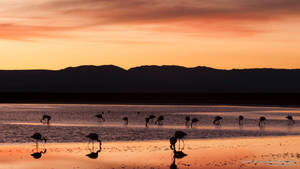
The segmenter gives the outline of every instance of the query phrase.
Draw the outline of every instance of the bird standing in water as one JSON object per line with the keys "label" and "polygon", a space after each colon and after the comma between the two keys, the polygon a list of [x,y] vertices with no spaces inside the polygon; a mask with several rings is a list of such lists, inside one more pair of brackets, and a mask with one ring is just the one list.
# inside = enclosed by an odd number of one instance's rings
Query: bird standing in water
{"label": "bird standing in water", "polygon": [[42,120],[41,118],[40,122],[43,123],[45,122],[48,126],[50,124],[51,116],[49,115],[43,115]]}
{"label": "bird standing in water", "polygon": [[238,117],[239,122],[239,126],[242,126],[243,124],[244,117],[241,115]]}
{"label": "bird standing in water", "polygon": [[175,150],[176,148],[176,146],[175,146],[177,142],[177,138],[174,136],[172,136],[169,141],[170,141],[170,148],[171,150]]}
{"label": "bird standing in water", "polygon": [[154,120],[156,117],[155,115],[150,115],[149,118],[151,123],[153,124]]}
{"label": "bird standing in water", "polygon": [[160,125],[164,124],[161,122],[164,120],[164,116],[159,116],[156,121],[155,124]]}
{"label": "bird standing in water", "polygon": [[220,116],[216,116],[214,119],[213,124],[217,126],[220,126],[221,124],[221,122],[220,122],[223,118]]}
{"label": "bird standing in water", "polygon": [[102,141],[99,139],[98,134],[94,133],[91,133],[88,135],[84,137],[91,139],[90,140],[89,144],[92,140],[93,146],[94,148],[94,141],[100,142],[99,143],[99,147],[103,146],[102,145]]}
{"label": "bird standing in water", "polygon": [[46,137],[43,136],[39,133],[35,133],[30,137],[36,141],[36,146],[38,150],[38,141],[44,141],[46,144],[47,140]]}
{"label": "bird standing in water", "polygon": [[184,149],[184,144],[183,138],[188,134],[182,131],[175,131],[174,136],[179,142],[179,149],[180,147],[180,141],[182,141],[183,143],[183,147]]}
{"label": "bird standing in water", "polygon": [[188,126],[189,126],[190,118],[190,116],[186,116],[185,119],[185,125]]}
{"label": "bird standing in water", "polygon": [[124,125],[128,125],[128,117],[124,117],[122,118],[124,122]]}
{"label": "bird standing in water", "polygon": [[145,120],[145,125],[147,128],[150,121],[150,118],[148,117],[146,117]]}
{"label": "bird standing in water", "polygon": [[265,121],[267,120],[266,117],[262,116],[259,118],[259,121],[258,126],[262,128],[263,127],[265,126]]}
{"label": "bird standing in water", "polygon": [[197,118],[193,118],[191,122],[191,129],[193,125],[193,124],[198,122],[199,120]]}
{"label": "bird standing in water", "polygon": [[286,120],[287,118],[289,122],[288,125],[292,125],[296,123],[295,122],[293,118],[293,116],[289,115],[287,117],[286,115]]}
{"label": "bird standing in water", "polygon": [[103,122],[105,121],[105,118],[103,116],[104,112],[101,113],[96,115],[97,118]]}

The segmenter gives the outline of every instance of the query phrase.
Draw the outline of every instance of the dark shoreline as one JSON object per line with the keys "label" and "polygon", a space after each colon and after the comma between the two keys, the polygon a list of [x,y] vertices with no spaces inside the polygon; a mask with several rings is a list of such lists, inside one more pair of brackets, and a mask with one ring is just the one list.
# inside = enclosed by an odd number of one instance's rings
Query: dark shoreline
{"label": "dark shoreline", "polygon": [[29,93],[0,93],[0,103],[29,103],[68,104],[144,104],[148,105],[152,104],[157,105],[237,105],[260,106],[277,106],[300,107],[300,93],[33,93],[27,92]]}

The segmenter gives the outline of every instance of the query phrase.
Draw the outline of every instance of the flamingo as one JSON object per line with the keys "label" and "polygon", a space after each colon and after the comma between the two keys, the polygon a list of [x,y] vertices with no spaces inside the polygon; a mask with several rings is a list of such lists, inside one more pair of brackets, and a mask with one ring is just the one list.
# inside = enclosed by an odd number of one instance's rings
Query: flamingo
{"label": "flamingo", "polygon": [[150,120],[149,117],[146,117],[145,120],[145,126],[148,127],[148,124]]}
{"label": "flamingo", "polygon": [[241,114],[238,118],[239,122],[239,126],[243,125],[243,122],[244,118]]}
{"label": "flamingo", "polygon": [[128,125],[128,117],[123,117],[123,121],[126,122],[123,124]]}
{"label": "flamingo", "polygon": [[186,116],[185,119],[185,125],[188,126],[188,124],[190,121],[190,116]]}
{"label": "flamingo", "polygon": [[291,125],[295,124],[295,122],[293,118],[293,116],[289,115],[285,117],[287,118],[286,119],[290,120],[289,121],[289,125]]}
{"label": "flamingo", "polygon": [[258,126],[260,127],[264,127],[265,123],[266,119],[267,121],[266,117],[262,116],[259,118],[259,121]]}
{"label": "flamingo", "polygon": [[46,144],[47,140],[46,137],[43,136],[39,133],[35,133],[30,137],[36,141],[36,146],[38,149],[38,141],[44,141]]}
{"label": "flamingo", "polygon": [[193,118],[191,122],[191,129],[193,125],[193,123],[195,123],[199,121],[197,118]]}
{"label": "flamingo", "polygon": [[181,139],[184,145],[184,143],[183,138],[188,134],[182,131],[175,131],[174,136],[177,140],[178,138],[179,144],[179,148],[180,146],[180,141]]}
{"label": "flamingo", "polygon": [[149,118],[151,122],[152,124],[153,122],[153,120],[157,117],[154,115],[150,115]]}
{"label": "flamingo", "polygon": [[213,124],[217,126],[220,126],[221,124],[220,120],[224,119],[220,116],[216,116],[214,119]]}
{"label": "flamingo", "polygon": [[100,142],[99,143],[99,147],[101,147],[102,143],[103,142],[99,139],[98,134],[94,133],[90,133],[89,135],[85,136],[85,137],[90,139],[93,143],[94,146],[94,141]]}
{"label": "flamingo", "polygon": [[41,118],[40,122],[43,123],[45,122],[49,125],[51,118],[51,116],[49,115],[43,115],[42,120]]}
{"label": "flamingo", "polygon": [[175,144],[177,143],[177,138],[174,136],[173,135],[170,139],[170,146],[171,150],[175,150],[176,146],[175,148]]}
{"label": "flamingo", "polygon": [[101,113],[96,115],[95,117],[96,117],[104,122],[105,120],[105,118],[103,116],[104,112]]}
{"label": "flamingo", "polygon": [[155,124],[160,125],[162,125],[162,121],[164,120],[164,116],[159,116],[156,121]]}

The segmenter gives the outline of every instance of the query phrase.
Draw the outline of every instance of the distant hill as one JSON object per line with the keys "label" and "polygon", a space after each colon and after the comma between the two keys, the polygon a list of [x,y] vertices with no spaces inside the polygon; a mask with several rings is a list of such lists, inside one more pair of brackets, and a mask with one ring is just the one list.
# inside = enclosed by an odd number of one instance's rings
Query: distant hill
{"label": "distant hill", "polygon": [[64,92],[87,93],[91,92],[106,93],[173,93],[233,93],[237,92],[242,93],[262,92],[267,93],[300,93],[300,69],[239,69],[227,70],[215,69],[207,67],[198,67],[188,68],[180,66],[145,66],[135,67],[128,70],[112,65],[106,65],[102,66],[87,66],[71,67],[56,71],[52,70],[0,70],[0,92]]}

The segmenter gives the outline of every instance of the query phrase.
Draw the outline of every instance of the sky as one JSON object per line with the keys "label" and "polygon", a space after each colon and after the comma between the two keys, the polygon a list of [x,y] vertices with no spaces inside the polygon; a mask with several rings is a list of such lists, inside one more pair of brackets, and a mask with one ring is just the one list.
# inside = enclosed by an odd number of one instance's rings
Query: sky
{"label": "sky", "polygon": [[295,0],[0,0],[0,69],[60,69],[71,66],[88,65],[102,65],[113,64],[127,69],[131,67],[143,65],[180,65],[188,67],[201,66],[206,66],[223,69],[242,68],[300,68],[300,0]]}

